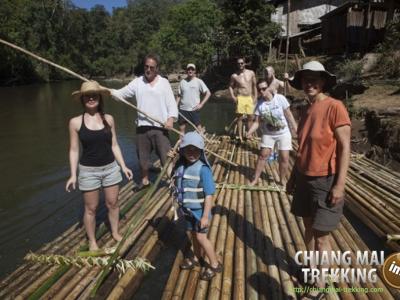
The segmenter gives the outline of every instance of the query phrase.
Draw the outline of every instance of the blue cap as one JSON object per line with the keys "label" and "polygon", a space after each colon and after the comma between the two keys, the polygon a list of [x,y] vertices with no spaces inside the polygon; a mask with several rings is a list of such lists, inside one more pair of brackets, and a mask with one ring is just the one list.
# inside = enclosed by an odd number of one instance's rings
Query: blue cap
{"label": "blue cap", "polygon": [[190,145],[194,146],[202,150],[204,150],[205,145],[204,140],[200,134],[195,131],[193,131],[185,134],[182,139],[180,146],[180,149]]}

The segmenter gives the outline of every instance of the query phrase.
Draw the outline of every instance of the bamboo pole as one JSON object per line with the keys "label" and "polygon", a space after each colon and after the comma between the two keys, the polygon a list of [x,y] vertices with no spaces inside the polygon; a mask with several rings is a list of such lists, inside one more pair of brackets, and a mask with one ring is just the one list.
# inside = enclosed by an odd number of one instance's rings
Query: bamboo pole
{"label": "bamboo pole", "polygon": [[[46,291],[54,295],[57,293],[57,289],[61,287],[63,289],[59,292],[63,294],[68,293],[69,290],[74,288],[79,289],[80,287],[84,287],[84,283],[86,279],[82,281],[78,287],[75,287],[76,283],[79,282],[79,278],[82,278],[88,274],[94,274],[98,272],[98,269],[92,269],[84,268],[80,270],[75,268],[70,268],[70,272],[64,275],[68,270],[61,269],[56,271],[54,275],[48,279],[50,283],[45,282],[40,288],[35,289],[36,291],[29,298],[35,299],[39,298]],[[145,221],[144,219],[136,230],[135,235],[129,238],[129,244],[131,239],[135,239],[138,234],[143,230],[143,225]],[[99,245],[102,246],[110,247],[114,240],[108,240],[110,241],[103,245],[101,241],[99,241]],[[79,274],[76,274],[72,280],[68,282],[67,280],[71,273],[75,273],[79,271]],[[29,287],[29,289],[25,290],[24,293],[29,295],[35,286],[35,285]],[[125,223],[121,225],[121,230],[123,230],[129,225]],[[53,286],[58,280],[60,283]],[[57,279],[55,282],[53,279],[53,277]],[[163,192],[160,189],[159,193]],[[139,203],[143,201],[142,198]],[[63,297],[59,298],[63,300]],[[61,273],[61,276],[58,274]],[[130,215],[127,216],[130,217]]]}
{"label": "bamboo pole", "polygon": [[[235,241],[235,234],[234,227],[238,219],[236,211],[238,203],[238,190],[232,190],[231,193],[231,202],[228,217],[228,223],[229,225],[227,231],[226,243],[225,247],[226,247],[224,259],[224,268],[222,282],[222,290],[220,296],[223,299],[231,299],[232,290],[232,286],[234,282],[233,274],[234,274],[233,268],[234,266],[234,249],[236,248]],[[239,179],[239,172],[237,167],[232,172],[233,182],[237,182]],[[236,155],[235,161],[240,164],[240,155]]]}
{"label": "bamboo pole", "polygon": [[[224,262],[224,269],[226,266],[224,260],[227,250],[226,245],[228,234],[229,223],[228,222],[228,216],[232,202],[231,197],[232,191],[222,188],[222,192],[218,195],[223,199],[223,206],[220,211],[221,215],[220,220],[220,224],[218,230],[218,236],[216,240],[216,245],[215,249],[218,256],[222,257],[222,262]],[[209,286],[208,299],[216,299],[220,297],[222,289],[223,281],[223,274],[218,272],[211,282]],[[228,168],[225,178],[228,178],[228,181],[232,181],[234,177],[234,173]],[[231,160],[235,151],[233,149],[232,153]],[[235,144],[233,147],[235,148]]]}
{"label": "bamboo pole", "polygon": [[[22,52],[42,62],[46,63],[67,73],[84,81],[88,81],[90,80],[66,68],[54,63],[35,54],[22,48],[15,45],[0,38],[0,42],[12,48]],[[122,98],[115,95],[112,95],[116,100],[125,104],[133,108],[138,112],[143,115],[147,118],[159,124],[164,128],[168,130],[172,131],[181,136],[182,134],[181,132],[172,127],[171,128],[165,127],[165,124],[156,118],[146,113],[130,102]],[[215,155],[215,152],[209,152],[210,154]],[[222,160],[224,158],[216,156]],[[204,149],[205,151],[209,151],[208,149]],[[228,164],[232,162],[226,161]],[[194,127],[195,131],[198,128]]]}
{"label": "bamboo pole", "polygon": [[179,115],[189,124],[194,128],[196,132],[200,134],[203,138],[203,139],[211,144],[213,143],[209,140],[207,138],[203,133],[202,131],[198,129],[196,125],[187,118],[180,112],[179,111]]}
{"label": "bamboo pole", "polygon": [[[60,290],[55,287],[50,291],[53,295],[49,298],[56,299],[64,299],[69,294],[77,293],[81,293],[81,290],[86,288],[86,287],[90,282],[87,281],[93,278],[99,273],[99,269],[92,269],[86,268],[79,270],[78,274],[75,275],[72,280],[68,281],[68,280],[58,282],[61,288]],[[147,221],[143,217],[143,219],[136,229],[135,234],[133,234],[127,242],[128,246],[132,244],[136,239],[137,237],[141,235],[144,230],[148,227]],[[152,217],[155,213],[153,208],[153,212],[147,212],[142,216],[148,216]],[[162,189],[154,196],[157,197],[163,194]],[[127,226],[126,222],[121,228],[121,230],[125,230]],[[166,203],[166,198],[164,199],[160,199],[160,203]],[[111,241],[110,241],[104,245],[109,246]],[[126,252],[122,248],[121,253]],[[78,282],[80,283],[78,287],[76,286]]]}
{"label": "bamboo pole", "polygon": [[[33,289],[31,288],[37,285],[30,286],[32,282],[36,281],[42,281],[44,285],[48,288],[49,286],[48,282],[52,282],[55,280],[50,277],[57,278],[62,275],[58,274],[59,271],[61,274],[65,273],[65,268],[60,268],[58,272],[55,272],[57,267],[47,266],[36,264],[21,276],[6,288],[8,289],[4,292],[10,291],[14,295],[18,294],[28,287],[28,291]],[[81,240],[84,239],[84,232],[83,228],[76,228],[77,224],[71,227],[77,229],[73,233],[63,239],[63,243],[56,245],[56,247],[53,247],[51,253],[60,253],[66,255],[73,255],[76,250],[74,250],[77,245],[82,243]],[[97,239],[107,231],[103,223],[97,231],[96,235]],[[121,211],[121,214],[124,215],[125,205]],[[128,200],[122,199],[122,205]],[[48,253],[47,252],[40,252],[42,253]]]}

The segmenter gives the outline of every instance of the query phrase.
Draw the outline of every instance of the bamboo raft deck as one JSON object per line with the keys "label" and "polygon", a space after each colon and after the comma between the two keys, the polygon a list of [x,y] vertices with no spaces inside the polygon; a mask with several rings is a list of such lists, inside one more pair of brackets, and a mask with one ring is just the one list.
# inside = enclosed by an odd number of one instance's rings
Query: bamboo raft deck
{"label": "bamboo raft deck", "polygon": [[[178,268],[184,257],[184,250],[178,251],[162,294],[162,299],[296,299],[295,288],[303,287],[296,276],[294,258],[295,252],[307,250],[304,243],[304,224],[290,213],[291,196],[277,189],[251,190],[236,189],[233,184],[246,184],[255,167],[258,147],[256,140],[239,146],[226,136],[208,136],[215,143],[208,144],[209,149],[237,163],[240,167],[233,167],[210,156],[215,182],[220,183],[214,198],[215,204],[209,237],[224,265],[224,271],[209,282],[199,280],[200,268],[185,271]],[[354,154],[348,176],[346,206],[367,226],[382,239],[382,244],[397,252],[400,245],[393,240],[386,243],[386,233],[400,233],[398,220],[400,175],[363,157]],[[170,208],[172,201],[166,186],[162,185],[147,202],[143,202],[145,191],[133,194],[131,182],[120,190],[121,221],[121,233],[126,229],[128,221],[134,218],[138,220],[136,228],[121,252],[121,257],[129,259],[138,256],[154,261],[164,246],[174,235],[173,213]],[[101,270],[98,266],[82,268],[44,265],[28,261],[0,283],[0,299],[87,299]],[[141,271],[129,270],[119,278],[117,272],[111,273],[96,294],[95,299],[133,299],[145,275]],[[52,253],[72,255],[86,245],[84,229],[76,224],[52,242],[41,248],[37,253]],[[399,291],[385,286],[378,271],[377,283],[334,283],[338,287],[383,288],[381,293],[328,293],[328,299],[400,299]],[[343,217],[338,229],[331,234],[332,250],[371,251],[360,237],[347,218]],[[259,186],[275,186],[278,176],[276,161],[267,165]],[[108,231],[102,224],[97,231],[100,246],[108,247],[114,244]],[[189,249],[190,245],[186,239],[180,249]],[[358,267],[353,258],[353,268]],[[145,212],[138,214],[139,208]]]}

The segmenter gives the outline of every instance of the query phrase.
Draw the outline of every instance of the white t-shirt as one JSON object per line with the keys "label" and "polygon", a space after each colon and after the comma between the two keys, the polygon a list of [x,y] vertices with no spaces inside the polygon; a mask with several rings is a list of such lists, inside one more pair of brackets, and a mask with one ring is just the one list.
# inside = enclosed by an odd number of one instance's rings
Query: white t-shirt
{"label": "white t-shirt", "polygon": [[[144,76],[141,76],[133,80],[126,86],[118,90],[112,90],[110,94],[124,99],[136,96],[137,108],[165,124],[168,118],[172,117],[176,120],[178,116],[178,111],[177,106],[172,89],[168,80],[158,75],[157,76],[155,86],[151,86]],[[137,126],[149,126],[162,127],[159,123],[152,121],[142,114],[138,112]]]}
{"label": "white t-shirt", "polygon": [[290,105],[284,95],[279,94],[275,94],[271,101],[267,101],[263,98],[259,98],[255,110],[254,114],[261,117],[262,125],[261,129],[264,135],[279,135],[284,134],[288,132],[290,133],[285,115],[284,114],[284,110],[288,108]]}
{"label": "white t-shirt", "polygon": [[194,107],[200,103],[200,95],[207,92],[209,89],[202,80],[194,76],[191,80],[183,79],[180,83],[178,92],[181,97],[179,104],[179,109],[187,111],[193,111]]}

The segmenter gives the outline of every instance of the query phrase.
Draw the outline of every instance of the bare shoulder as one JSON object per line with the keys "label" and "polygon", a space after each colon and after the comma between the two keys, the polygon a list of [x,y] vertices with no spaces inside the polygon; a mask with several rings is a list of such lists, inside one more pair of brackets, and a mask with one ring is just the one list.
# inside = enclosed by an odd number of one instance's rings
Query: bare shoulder
{"label": "bare shoulder", "polygon": [[255,72],[252,70],[246,69],[247,73],[250,74],[250,75],[255,77]]}
{"label": "bare shoulder", "polygon": [[80,127],[82,122],[82,115],[81,115],[74,117],[70,119],[69,124],[69,128],[72,129],[79,130]]}
{"label": "bare shoulder", "polygon": [[115,124],[114,123],[114,119],[112,115],[106,114],[104,116],[107,122],[111,125]]}

